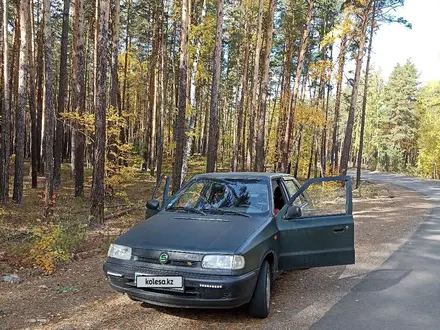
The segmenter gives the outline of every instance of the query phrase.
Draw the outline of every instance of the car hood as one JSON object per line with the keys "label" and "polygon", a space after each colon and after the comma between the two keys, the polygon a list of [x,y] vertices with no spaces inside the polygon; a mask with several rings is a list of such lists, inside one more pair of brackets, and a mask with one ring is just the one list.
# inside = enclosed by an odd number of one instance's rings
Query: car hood
{"label": "car hood", "polygon": [[135,248],[144,249],[166,250],[190,252],[225,253],[234,253],[240,245],[269,218],[263,217],[250,217],[223,215],[219,216],[210,214],[206,216],[196,214],[192,214],[177,212],[160,212],[160,213],[148,219],[141,222],[117,239],[115,243]]}

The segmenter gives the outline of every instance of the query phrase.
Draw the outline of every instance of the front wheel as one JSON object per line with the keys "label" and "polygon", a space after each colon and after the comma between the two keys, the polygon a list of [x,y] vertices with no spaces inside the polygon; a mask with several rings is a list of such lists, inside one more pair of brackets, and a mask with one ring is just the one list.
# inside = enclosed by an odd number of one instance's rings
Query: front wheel
{"label": "front wheel", "polygon": [[271,275],[269,263],[266,261],[264,261],[260,270],[257,281],[256,287],[251,300],[249,304],[249,313],[252,317],[259,318],[265,318],[269,315],[270,309],[271,282]]}

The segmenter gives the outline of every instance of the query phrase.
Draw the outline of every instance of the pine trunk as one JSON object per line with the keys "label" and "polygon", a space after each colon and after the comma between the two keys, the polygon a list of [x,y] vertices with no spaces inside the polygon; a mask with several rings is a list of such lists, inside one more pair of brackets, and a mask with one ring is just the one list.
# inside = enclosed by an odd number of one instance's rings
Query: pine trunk
{"label": "pine trunk", "polygon": [[30,23],[30,8],[29,10],[30,0],[22,0],[20,3],[20,9],[19,13],[20,21],[20,48],[18,77],[18,97],[16,105],[15,142],[15,163],[14,182],[13,199],[15,203],[20,204],[23,202],[23,187],[24,169],[25,147],[26,114],[27,92],[28,72],[29,68],[28,57],[29,53],[28,48],[29,29],[27,27]]}
{"label": "pine trunk", "polygon": [[40,175],[44,175],[44,167],[43,157],[44,146],[43,148],[44,126],[43,110],[44,76],[44,62],[43,51],[44,53],[43,45],[44,41],[43,30],[41,26],[37,36],[37,58],[36,62],[37,80],[37,133],[36,133],[38,153],[37,156],[38,172]]}
{"label": "pine trunk", "polygon": [[361,125],[360,137],[358,158],[357,161],[356,189],[360,187],[361,172],[363,152],[364,135],[366,114],[367,101],[368,93],[368,87],[370,67],[373,37],[374,35],[375,18],[376,8],[376,1],[373,7],[373,15],[371,20],[370,33],[367,54],[366,70],[365,75],[363,102],[362,106]]}
{"label": "pine trunk", "polygon": [[285,132],[282,148],[281,172],[286,172],[288,167],[289,159],[290,142],[292,137],[293,130],[294,118],[296,107],[298,93],[301,80],[301,76],[306,53],[308,44],[309,33],[314,5],[314,0],[310,0],[306,23],[301,41],[300,50],[297,64],[294,87],[290,102],[291,106],[288,112],[287,125]]}
{"label": "pine trunk", "polygon": [[8,11],[6,10],[8,7],[8,0],[2,0],[3,8],[2,18],[3,26],[2,24],[3,46],[3,108],[1,122],[2,122],[1,137],[1,149],[0,170],[0,203],[5,203],[9,201],[9,170],[10,166],[9,161],[11,153],[10,147],[11,135],[11,128],[10,90],[10,83],[8,57],[9,50],[8,43]]}
{"label": "pine trunk", "polygon": [[186,110],[187,88],[188,49],[188,12],[189,0],[182,0],[182,19],[181,34],[180,53],[179,76],[178,110],[175,126],[175,140],[176,144],[174,162],[173,167],[172,188],[173,193],[177,192],[180,188],[183,162],[183,154],[185,142],[185,118]]}
{"label": "pine trunk", "polygon": [[105,154],[106,132],[106,115],[107,99],[106,95],[107,87],[107,46],[110,0],[100,0],[99,20],[98,29],[98,39],[96,53],[96,98],[95,121],[94,161],[94,167],[92,189],[91,199],[92,203],[90,211],[90,221],[96,224],[102,224],[104,220],[104,190],[105,168]]}
{"label": "pine trunk", "polygon": [[269,18],[267,22],[267,28],[266,45],[265,54],[262,77],[261,87],[260,102],[258,120],[257,140],[256,145],[256,153],[255,170],[258,172],[263,172],[265,169],[265,145],[264,141],[266,117],[267,99],[268,91],[269,73],[270,57],[272,48],[273,32],[273,24],[275,9],[275,0],[270,0],[269,7]]}
{"label": "pine trunk", "polygon": [[[73,69],[72,78],[73,82],[72,105],[72,110],[77,113],[81,118],[85,109],[85,97],[86,93],[85,78],[85,65],[84,42],[84,0],[76,0],[74,10],[73,54]],[[84,128],[78,122],[72,131],[72,149],[74,156],[73,171],[73,175],[75,183],[75,197],[84,197],[84,163],[85,141],[85,137],[83,132]]]}
{"label": "pine trunk", "polygon": [[[29,105],[31,133],[31,164],[30,168],[31,176],[31,185],[33,189],[36,189],[38,185],[38,162],[39,148],[37,142],[38,142],[37,119],[35,92],[35,88],[33,88],[37,80],[37,76],[38,74],[35,69],[34,60],[34,51],[33,42],[34,38],[33,19],[29,25],[29,32],[30,38],[27,39],[28,45],[29,76],[29,86],[32,88],[29,88]],[[32,12],[34,6],[31,6],[30,11]]]}
{"label": "pine trunk", "polygon": [[243,125],[244,110],[245,104],[245,99],[248,87],[248,65],[250,49],[250,31],[251,25],[246,20],[245,25],[245,40],[243,61],[241,85],[241,93],[239,105],[237,111],[237,127],[235,135],[235,140],[231,168],[232,171],[237,171],[240,156],[244,147],[243,140],[241,139],[242,135]]}
{"label": "pine trunk", "polygon": [[332,146],[332,152],[331,150],[332,158],[332,173],[335,174],[338,170],[338,159],[339,141],[338,143],[339,135],[339,124],[340,110],[342,91],[343,74],[344,72],[345,62],[347,47],[347,38],[344,34],[341,41],[341,46],[340,50],[338,67],[337,80],[337,85],[335,105],[334,121],[333,125]]}
{"label": "pine trunk", "polygon": [[61,183],[61,167],[63,151],[64,124],[60,117],[65,110],[67,103],[67,94],[68,76],[67,67],[68,45],[69,21],[70,0],[64,0],[63,16],[63,20],[61,40],[60,58],[59,77],[58,104],[57,108],[56,129],[54,152],[54,184],[55,188],[59,187]]}
{"label": "pine trunk", "polygon": [[[193,134],[195,127],[198,104],[196,94],[196,75],[198,66],[201,47],[201,42],[202,36],[198,36],[195,54],[193,59],[193,63],[191,71],[190,82],[190,97],[191,111],[187,133],[184,153],[183,158],[182,172],[181,176],[181,180],[183,183],[188,172],[188,162],[190,157],[193,140]],[[204,0],[202,6],[202,11],[201,16],[200,25],[204,25],[204,20],[206,13],[206,0]]]}
{"label": "pine trunk", "polygon": [[46,168],[45,167],[46,182],[45,197],[46,213],[52,205],[53,198],[54,180],[54,126],[55,112],[53,98],[53,80],[54,76],[53,72],[52,49],[52,37],[53,37],[51,25],[50,6],[50,0],[44,0],[43,5],[43,12],[44,49],[45,66],[44,70],[45,74],[45,152]]}
{"label": "pine trunk", "polygon": [[257,96],[259,77],[260,56],[262,45],[262,19],[264,7],[264,0],[259,0],[258,11],[257,36],[256,46],[254,59],[254,63],[252,85],[252,90],[250,103],[249,110],[249,130],[248,135],[247,156],[247,160],[246,164],[247,170],[251,171],[253,158],[254,140],[255,123],[255,119],[257,112],[258,107]]}
{"label": "pine trunk", "polygon": [[219,92],[221,73],[222,36],[223,22],[223,0],[217,0],[217,16],[216,39],[213,62],[213,76],[211,94],[209,125],[209,137],[208,142],[207,163],[206,170],[208,173],[216,170],[219,135],[219,124],[218,120],[219,102]]}
{"label": "pine trunk", "polygon": [[362,24],[360,34],[359,46],[358,53],[356,59],[356,68],[350,105],[349,114],[346,127],[345,136],[341,157],[340,166],[340,173],[344,175],[347,173],[349,160],[352,143],[352,137],[356,107],[360,82],[361,72],[363,60],[364,50],[367,32],[367,29],[369,25],[369,19],[372,2],[374,1],[370,0],[367,5],[362,16]]}

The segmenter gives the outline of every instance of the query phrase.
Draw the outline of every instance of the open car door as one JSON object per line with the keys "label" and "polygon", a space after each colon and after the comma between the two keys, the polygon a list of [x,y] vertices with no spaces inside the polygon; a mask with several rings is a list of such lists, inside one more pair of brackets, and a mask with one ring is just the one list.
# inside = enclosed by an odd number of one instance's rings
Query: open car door
{"label": "open car door", "polygon": [[279,213],[276,218],[280,239],[279,268],[286,270],[350,264],[355,263],[354,234],[354,222],[352,214],[352,190],[351,179],[345,175],[339,177],[317,178],[309,180],[297,190]]}
{"label": "open car door", "polygon": [[[147,201],[146,207],[145,220],[155,215],[166,205],[168,198],[169,190],[171,179],[168,177],[161,176],[161,177],[157,182],[153,192],[151,200]],[[162,191],[162,206],[158,197]],[[163,180],[166,182],[162,185]]]}

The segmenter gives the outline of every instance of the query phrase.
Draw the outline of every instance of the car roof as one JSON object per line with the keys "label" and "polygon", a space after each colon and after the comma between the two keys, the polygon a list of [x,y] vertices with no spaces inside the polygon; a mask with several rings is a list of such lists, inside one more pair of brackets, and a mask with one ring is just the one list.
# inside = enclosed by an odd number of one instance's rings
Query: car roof
{"label": "car roof", "polygon": [[290,175],[283,173],[277,173],[255,172],[216,172],[214,173],[208,173],[196,175],[195,174],[194,178],[199,179],[210,179],[208,178],[215,179],[271,179],[288,176]]}

